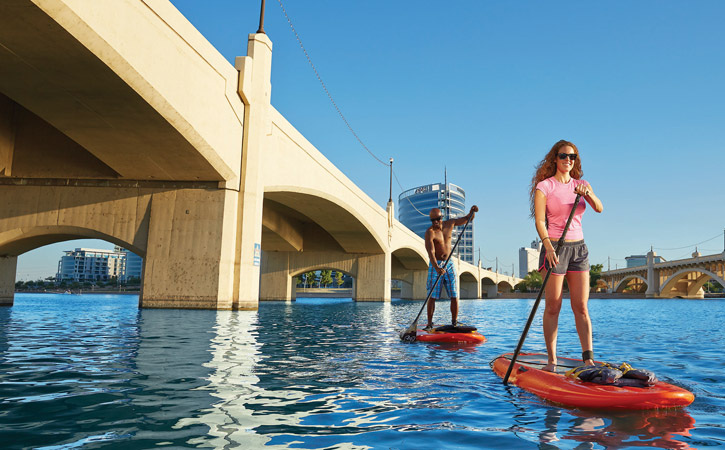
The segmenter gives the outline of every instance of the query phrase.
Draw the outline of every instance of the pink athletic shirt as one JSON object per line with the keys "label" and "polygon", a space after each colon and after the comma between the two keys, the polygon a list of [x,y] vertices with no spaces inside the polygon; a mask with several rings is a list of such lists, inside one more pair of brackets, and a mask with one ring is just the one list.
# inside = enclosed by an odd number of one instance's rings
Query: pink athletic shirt
{"label": "pink athletic shirt", "polygon": [[[548,224],[548,231],[550,239],[556,239],[560,238],[562,234],[575,200],[576,196],[574,192],[575,187],[582,184],[588,186],[590,184],[584,180],[577,180],[572,178],[569,183],[564,184],[552,177],[550,177],[538,183],[536,189],[542,191],[546,197],[546,217]],[[583,239],[583,233],[581,220],[586,207],[586,201],[581,198],[566,235],[566,240],[579,240]]]}

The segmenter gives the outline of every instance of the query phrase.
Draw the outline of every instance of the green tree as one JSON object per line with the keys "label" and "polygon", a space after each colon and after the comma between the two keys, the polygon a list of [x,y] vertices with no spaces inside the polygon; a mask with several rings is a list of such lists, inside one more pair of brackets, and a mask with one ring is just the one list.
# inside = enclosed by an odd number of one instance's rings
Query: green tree
{"label": "green tree", "polygon": [[320,271],[320,284],[325,286],[326,287],[333,283],[332,275],[332,271],[328,269],[325,269]]}
{"label": "green tree", "polygon": [[304,287],[311,287],[316,278],[316,272],[312,271],[305,273],[305,282],[306,286]]}
{"label": "green tree", "polygon": [[300,285],[304,285],[305,277],[304,279],[304,274],[300,274],[295,277],[296,286],[299,287]]}
{"label": "green tree", "polygon": [[590,287],[592,290],[596,290],[598,280],[600,280],[602,276],[601,273],[603,269],[603,264],[595,264],[590,266]]}
{"label": "green tree", "polygon": [[543,283],[542,275],[539,271],[533,270],[528,273],[524,279],[523,283],[525,283],[526,289],[529,291],[535,291],[540,289]]}
{"label": "green tree", "polygon": [[336,274],[335,280],[338,287],[338,288],[343,286],[344,281],[344,275],[341,271],[337,271]]}

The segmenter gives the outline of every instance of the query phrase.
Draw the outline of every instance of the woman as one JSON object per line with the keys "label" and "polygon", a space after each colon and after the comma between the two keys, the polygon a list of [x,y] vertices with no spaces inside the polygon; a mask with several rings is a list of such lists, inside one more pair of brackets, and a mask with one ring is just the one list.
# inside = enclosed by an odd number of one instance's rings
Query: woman
{"label": "woman", "polygon": [[[597,212],[601,213],[604,207],[589,183],[582,179],[581,161],[577,147],[571,142],[560,140],[551,149],[538,166],[532,181],[530,194],[532,215],[543,246],[539,262],[540,271],[545,276],[547,270],[553,270],[545,289],[545,307],[543,326],[548,356],[548,363],[543,370],[554,371],[557,363],[556,348],[558,328],[558,319],[562,302],[563,280],[567,280],[577,331],[582,349],[582,359],[585,365],[592,365],[594,361],[591,323],[587,306],[589,295],[589,272],[588,251],[583,239],[581,219],[588,203]],[[577,194],[581,194],[586,203],[580,200],[558,256],[555,251],[557,241],[562,235]]]}

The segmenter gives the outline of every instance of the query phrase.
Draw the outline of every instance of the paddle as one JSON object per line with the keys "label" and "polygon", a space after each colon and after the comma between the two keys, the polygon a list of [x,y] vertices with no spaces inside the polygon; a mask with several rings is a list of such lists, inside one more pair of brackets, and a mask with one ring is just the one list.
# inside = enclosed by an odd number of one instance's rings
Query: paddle
{"label": "paddle", "polygon": [[[534,318],[543,293],[550,276],[552,267],[547,272],[526,324],[507,370],[505,377],[503,379],[503,384],[507,385],[508,380],[517,357],[521,349],[533,320]],[[558,241],[555,252],[557,255],[563,244],[569,227],[572,220],[581,197],[581,194],[577,194],[575,201],[570,213],[562,234]]]}
{"label": "paddle", "polygon": [[[417,326],[417,322],[442,275],[442,273],[439,273],[434,283],[429,290],[426,298],[418,314],[411,325],[406,329],[400,332],[400,337],[403,341],[410,342],[414,342],[416,338]],[[456,241],[444,263],[443,267],[444,270],[462,237],[472,217],[470,215],[462,230],[458,235]]]}

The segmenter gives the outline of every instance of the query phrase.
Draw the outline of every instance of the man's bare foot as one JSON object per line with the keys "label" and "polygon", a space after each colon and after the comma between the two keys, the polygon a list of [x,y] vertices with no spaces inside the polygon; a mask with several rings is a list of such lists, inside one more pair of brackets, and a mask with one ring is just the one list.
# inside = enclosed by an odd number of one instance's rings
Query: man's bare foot
{"label": "man's bare foot", "polygon": [[595,362],[593,360],[589,359],[587,360],[585,360],[584,363],[585,366],[594,366],[595,364]]}
{"label": "man's bare foot", "polygon": [[555,363],[549,363],[541,369],[544,371],[551,372],[555,372],[556,370],[557,364]]}

